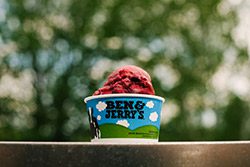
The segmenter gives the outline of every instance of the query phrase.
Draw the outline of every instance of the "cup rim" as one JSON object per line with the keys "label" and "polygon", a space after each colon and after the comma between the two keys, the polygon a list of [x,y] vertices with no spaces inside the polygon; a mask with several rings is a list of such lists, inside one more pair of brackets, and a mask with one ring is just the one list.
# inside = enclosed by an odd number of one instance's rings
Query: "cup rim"
{"label": "cup rim", "polygon": [[84,102],[87,103],[87,101],[94,99],[102,98],[111,97],[139,97],[152,98],[157,99],[163,102],[166,100],[162,97],[154,95],[144,94],[127,93],[122,93],[120,94],[111,94],[97,95],[89,96],[85,98],[84,97]]}

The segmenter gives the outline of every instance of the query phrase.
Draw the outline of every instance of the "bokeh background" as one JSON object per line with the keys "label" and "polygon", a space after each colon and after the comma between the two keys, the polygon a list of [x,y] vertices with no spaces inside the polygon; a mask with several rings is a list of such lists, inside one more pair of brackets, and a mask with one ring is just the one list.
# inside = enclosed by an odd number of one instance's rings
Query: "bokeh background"
{"label": "bokeh background", "polygon": [[250,138],[250,28],[250,0],[161,0],[157,1],[149,0],[140,1],[88,0],[0,0],[0,140],[55,141],[86,141],[90,140],[88,121],[83,98],[92,94],[96,89],[102,85],[109,73],[118,67],[128,64],[138,65],[150,73],[157,95],[167,98],[163,108],[160,141],[246,140]]}

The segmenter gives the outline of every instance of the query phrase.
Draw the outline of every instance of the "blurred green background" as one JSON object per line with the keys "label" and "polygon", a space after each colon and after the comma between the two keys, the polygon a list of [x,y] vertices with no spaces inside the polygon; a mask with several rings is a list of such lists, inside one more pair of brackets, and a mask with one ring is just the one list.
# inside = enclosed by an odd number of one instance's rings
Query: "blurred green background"
{"label": "blurred green background", "polygon": [[71,141],[90,141],[88,121],[85,106],[82,99],[92,94],[97,88],[101,86],[110,72],[123,65],[130,64],[138,65],[150,73],[157,95],[167,98],[163,108],[160,141],[235,140],[245,140],[250,139],[250,66],[249,54],[250,42],[250,2],[246,0],[206,0],[162,0],[158,1],[148,0],[140,1],[86,0],[0,0],[0,140]]}

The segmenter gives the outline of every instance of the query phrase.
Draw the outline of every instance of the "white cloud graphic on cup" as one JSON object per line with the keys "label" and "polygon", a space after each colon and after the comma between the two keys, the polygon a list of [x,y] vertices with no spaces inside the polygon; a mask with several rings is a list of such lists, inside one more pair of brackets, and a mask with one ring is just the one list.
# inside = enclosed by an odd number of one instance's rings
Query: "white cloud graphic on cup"
{"label": "white cloud graphic on cup", "polygon": [[147,107],[149,108],[153,108],[154,106],[154,105],[153,101],[148,101],[146,104]]}
{"label": "white cloud graphic on cup", "polygon": [[125,127],[129,127],[130,124],[129,124],[127,120],[118,120],[116,123],[116,124],[121,125]]}
{"label": "white cloud graphic on cup", "polygon": [[99,101],[97,105],[96,106],[96,107],[98,110],[100,112],[106,109],[107,105],[105,102]]}
{"label": "white cloud graphic on cup", "polygon": [[99,120],[101,120],[101,116],[99,114],[97,117],[97,120],[101,121]]}
{"label": "white cloud graphic on cup", "polygon": [[158,118],[158,116],[157,112],[154,112],[150,113],[149,119],[153,122],[156,122]]}

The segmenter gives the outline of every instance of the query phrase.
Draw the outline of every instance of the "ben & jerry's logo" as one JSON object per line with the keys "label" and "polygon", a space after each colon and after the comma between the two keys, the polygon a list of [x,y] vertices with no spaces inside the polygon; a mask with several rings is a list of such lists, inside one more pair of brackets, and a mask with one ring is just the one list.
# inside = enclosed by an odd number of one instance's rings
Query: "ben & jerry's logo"
{"label": "ben & jerry's logo", "polygon": [[106,101],[105,103],[107,104],[105,117],[108,118],[114,118],[112,119],[118,118],[135,119],[135,118],[140,119],[144,119],[144,111],[143,109],[145,105],[146,104],[141,101],[129,101],[118,100],[114,101]]}

